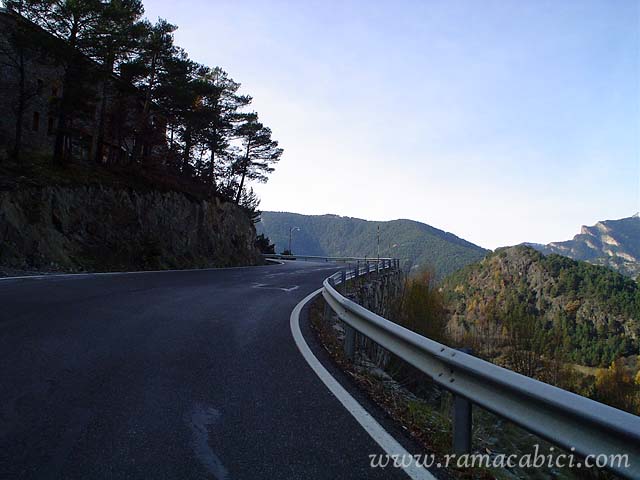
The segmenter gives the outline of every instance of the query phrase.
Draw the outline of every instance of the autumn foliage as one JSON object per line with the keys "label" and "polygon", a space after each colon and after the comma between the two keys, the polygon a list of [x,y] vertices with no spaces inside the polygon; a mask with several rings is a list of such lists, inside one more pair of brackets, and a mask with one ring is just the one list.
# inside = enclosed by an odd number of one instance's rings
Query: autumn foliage
{"label": "autumn foliage", "polygon": [[416,277],[411,278],[406,281],[400,303],[399,323],[408,328],[426,337],[440,342],[444,341],[447,319],[442,294],[437,288],[433,273],[429,271],[425,271]]}

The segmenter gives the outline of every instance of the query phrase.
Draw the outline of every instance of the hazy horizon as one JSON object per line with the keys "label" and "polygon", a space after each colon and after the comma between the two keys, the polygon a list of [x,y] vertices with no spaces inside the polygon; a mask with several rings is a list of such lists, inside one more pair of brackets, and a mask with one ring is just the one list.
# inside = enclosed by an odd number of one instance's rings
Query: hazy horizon
{"label": "hazy horizon", "polygon": [[583,225],[631,216],[640,209],[640,3],[635,1],[505,1],[353,2],[220,1],[214,4],[201,0],[180,4],[163,0],[145,0],[147,18],[162,17],[180,26],[175,39],[197,61],[222,67],[254,97],[253,107],[286,152],[267,184],[257,186],[262,210],[315,214],[329,213],[373,220],[407,218],[432,225],[486,248],[529,242],[542,243],[571,239]]}

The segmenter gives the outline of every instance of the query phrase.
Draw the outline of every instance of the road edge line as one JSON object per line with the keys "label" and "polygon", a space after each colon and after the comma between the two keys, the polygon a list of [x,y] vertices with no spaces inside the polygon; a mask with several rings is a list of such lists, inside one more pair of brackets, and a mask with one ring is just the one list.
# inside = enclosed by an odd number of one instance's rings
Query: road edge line
{"label": "road edge line", "polygon": [[[398,459],[413,457],[392,435],[388,433],[344,387],[333,377],[312,352],[301,332],[299,321],[300,314],[305,305],[322,292],[322,287],[302,299],[294,308],[290,317],[290,326],[292,335],[298,349],[311,368],[330,391],[388,456],[398,455]],[[434,476],[425,469],[417,465],[414,460],[408,467],[403,466],[398,468],[402,468],[409,477],[414,480],[436,480]]]}
{"label": "road edge line", "polygon": [[196,268],[182,269],[160,270],[119,271],[111,272],[89,272],[67,273],[48,273],[36,275],[28,275],[8,277],[0,277],[0,281],[7,280],[21,280],[30,279],[41,280],[51,278],[87,277],[96,276],[136,275],[143,274],[169,273],[182,272],[214,271],[227,270],[244,269],[260,267],[267,267],[275,265],[286,265],[282,262],[259,265],[249,265],[229,267],[218,267]]}

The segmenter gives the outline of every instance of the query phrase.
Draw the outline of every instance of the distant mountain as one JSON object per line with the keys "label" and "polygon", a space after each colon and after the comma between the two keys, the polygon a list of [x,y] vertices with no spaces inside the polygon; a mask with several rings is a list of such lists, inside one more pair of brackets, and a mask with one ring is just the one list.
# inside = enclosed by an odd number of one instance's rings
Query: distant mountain
{"label": "distant mountain", "polygon": [[527,243],[526,244],[545,254],[555,253],[569,257],[573,259],[586,261],[593,264],[607,266],[625,275],[635,278],[640,275],[640,218],[637,214],[631,217],[618,220],[608,220],[599,222],[592,226],[583,226],[580,234],[576,235],[572,240],[550,243],[546,245]]}
{"label": "distant mountain", "polygon": [[517,353],[535,351],[550,358],[564,358],[575,363],[591,366],[607,366],[619,356],[637,355],[640,342],[640,288],[636,282],[610,269],[554,254],[546,256],[529,247],[523,245],[498,249],[477,263],[470,265],[451,275],[442,282],[442,288],[450,313],[449,330],[459,338],[478,338],[480,346],[507,344],[515,339],[519,341]]}
{"label": "distant mountain", "polygon": [[411,220],[373,221],[334,215],[305,215],[282,212],[262,212],[261,220],[256,226],[258,233],[263,233],[271,239],[279,253],[288,248],[290,227],[301,229],[292,233],[292,249],[294,254],[304,255],[337,256],[365,256],[373,258],[378,254],[377,232],[380,228],[379,253],[381,257],[390,256],[400,258],[406,267],[416,271],[429,267],[435,269],[437,278],[442,278],[452,272],[485,256],[488,251],[456,236],[425,224]]}

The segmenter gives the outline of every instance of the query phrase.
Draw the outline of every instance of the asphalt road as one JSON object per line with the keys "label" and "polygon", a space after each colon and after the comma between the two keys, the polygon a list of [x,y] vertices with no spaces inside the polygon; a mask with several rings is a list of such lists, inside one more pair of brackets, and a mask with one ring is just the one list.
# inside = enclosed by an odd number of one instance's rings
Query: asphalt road
{"label": "asphalt road", "polygon": [[384,453],[319,380],[296,349],[289,327],[289,317],[294,306],[339,267],[323,264],[298,262],[290,264],[236,269],[10,280],[0,280],[0,479],[42,478],[61,479],[83,478],[206,479],[406,478],[400,470],[370,469],[368,455]]}

